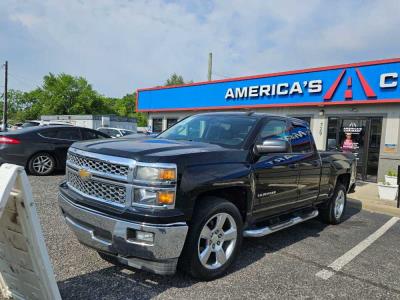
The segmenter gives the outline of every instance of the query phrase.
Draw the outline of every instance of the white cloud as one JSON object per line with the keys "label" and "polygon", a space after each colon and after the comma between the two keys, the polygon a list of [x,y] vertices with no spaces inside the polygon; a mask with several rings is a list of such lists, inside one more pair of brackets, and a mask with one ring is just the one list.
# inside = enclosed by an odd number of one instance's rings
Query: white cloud
{"label": "white cloud", "polygon": [[[208,51],[212,51],[214,55],[214,72],[219,75],[237,76],[358,61],[397,56],[400,43],[395,32],[400,24],[400,2],[396,0],[380,1],[238,1],[164,1],[160,0],[146,1],[71,1],[29,0],[24,2],[4,1],[0,2],[0,18],[9,20],[0,24],[0,40],[10,40],[10,44],[0,47],[0,61],[8,58],[18,74],[34,81],[32,87],[40,83],[41,77],[48,72],[63,72],[84,76],[101,92],[109,96],[120,96],[137,88],[162,84],[171,73],[176,72],[183,75],[185,79],[198,81],[206,79]],[[17,88],[27,88],[16,83]]]}
{"label": "white cloud", "polygon": [[12,16],[11,14],[10,19],[15,22],[20,22],[20,23],[28,28],[31,28],[36,25],[40,22],[40,18],[37,16],[27,13],[18,13],[13,15]]}

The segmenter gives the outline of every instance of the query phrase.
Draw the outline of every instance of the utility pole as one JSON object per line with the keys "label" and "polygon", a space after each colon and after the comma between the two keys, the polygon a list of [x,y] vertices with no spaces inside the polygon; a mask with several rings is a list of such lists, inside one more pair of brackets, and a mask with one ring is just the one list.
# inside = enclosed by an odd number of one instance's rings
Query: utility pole
{"label": "utility pole", "polygon": [[212,79],[212,52],[209,53],[208,66],[208,81],[211,81]]}
{"label": "utility pole", "polygon": [[5,79],[4,90],[4,94],[3,113],[3,130],[6,131],[7,131],[7,109],[8,109],[7,105],[8,93],[7,95],[8,75],[8,61],[6,61],[4,67],[5,65]]}

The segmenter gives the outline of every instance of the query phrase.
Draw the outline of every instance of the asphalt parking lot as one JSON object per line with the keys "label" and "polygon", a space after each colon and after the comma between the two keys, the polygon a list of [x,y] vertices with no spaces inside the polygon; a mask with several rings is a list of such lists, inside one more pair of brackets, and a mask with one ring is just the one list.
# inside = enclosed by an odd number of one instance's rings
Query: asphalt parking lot
{"label": "asphalt parking lot", "polygon": [[[211,282],[198,282],[185,275],[179,273],[174,276],[164,277],[143,272],[123,269],[102,261],[95,252],[84,247],[79,244],[63,220],[57,206],[57,185],[63,179],[63,175],[47,177],[30,177],[38,212],[59,288],[63,299],[199,299],[286,298],[325,298],[400,299],[400,221],[396,222],[390,216],[362,211],[357,203],[351,204],[347,211],[345,222],[337,226],[326,226],[317,220],[313,220],[263,238],[245,240],[239,260],[231,271],[224,277]],[[345,260],[354,253],[349,251],[376,232],[389,221],[395,224],[374,241],[363,251],[336,272],[327,267],[344,256]],[[324,280],[319,274],[325,270],[332,273],[330,278]]]}

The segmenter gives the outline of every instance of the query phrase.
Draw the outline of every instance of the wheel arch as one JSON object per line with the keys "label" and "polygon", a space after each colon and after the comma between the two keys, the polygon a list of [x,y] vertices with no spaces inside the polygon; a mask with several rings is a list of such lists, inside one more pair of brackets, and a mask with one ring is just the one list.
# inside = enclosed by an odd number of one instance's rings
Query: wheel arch
{"label": "wheel arch", "polygon": [[344,185],[346,189],[346,192],[349,188],[351,176],[349,173],[344,173],[339,175],[338,175],[336,179],[336,184],[340,183]]}
{"label": "wheel arch", "polygon": [[195,200],[193,211],[193,214],[201,204],[203,200],[207,198],[214,197],[220,198],[232,203],[237,207],[242,217],[243,223],[245,223],[247,218],[248,211],[251,204],[250,199],[251,197],[248,189],[244,186],[231,186],[227,187],[215,189],[198,194]]}

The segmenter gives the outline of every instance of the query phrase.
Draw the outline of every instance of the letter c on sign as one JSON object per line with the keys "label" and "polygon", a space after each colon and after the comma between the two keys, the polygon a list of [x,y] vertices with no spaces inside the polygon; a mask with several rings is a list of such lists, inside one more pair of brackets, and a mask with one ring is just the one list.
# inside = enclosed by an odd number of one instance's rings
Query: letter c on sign
{"label": "letter c on sign", "polygon": [[289,84],[287,83],[282,83],[277,85],[277,95],[286,95],[288,94],[288,90]]}
{"label": "letter c on sign", "polygon": [[397,87],[397,81],[398,83],[397,77],[398,79],[398,73],[385,73],[380,75],[380,87],[383,88],[392,88]]}

